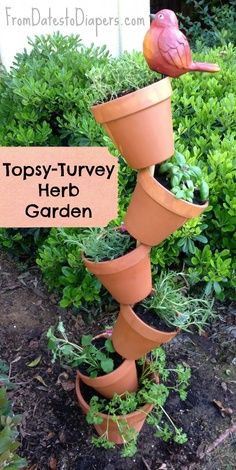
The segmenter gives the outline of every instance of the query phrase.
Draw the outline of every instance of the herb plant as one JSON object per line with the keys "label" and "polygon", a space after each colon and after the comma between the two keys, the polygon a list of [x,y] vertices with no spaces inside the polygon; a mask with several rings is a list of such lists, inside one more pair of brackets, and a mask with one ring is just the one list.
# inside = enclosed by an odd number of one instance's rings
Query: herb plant
{"label": "herb plant", "polygon": [[[110,62],[104,63],[102,67],[98,64],[91,68],[86,75],[90,83],[89,93],[92,93],[92,96],[96,96],[96,100],[94,104],[97,104],[115,99],[120,96],[140,89],[152,84],[157,81],[160,76],[156,73],[149,70],[148,66],[144,63],[143,58],[139,53],[135,52],[131,55],[125,51],[121,57],[112,59]],[[142,67],[142,73],[139,72]]]}
{"label": "herb plant", "polygon": [[[117,425],[124,444],[122,451],[122,457],[132,457],[137,452],[137,442],[138,434],[127,422],[126,415],[134,412],[141,408],[146,404],[154,404],[152,412],[148,415],[147,422],[155,428],[155,436],[166,441],[172,439],[177,443],[182,444],[187,441],[187,437],[182,428],[178,428],[166,411],[164,407],[170,393],[173,390],[178,392],[181,400],[186,400],[189,383],[191,375],[191,369],[182,365],[178,365],[176,369],[166,369],[166,356],[163,349],[159,348],[153,351],[151,361],[147,363],[145,358],[139,361],[143,371],[141,375],[139,390],[135,393],[127,393],[123,396],[115,395],[110,401],[94,396],[90,402],[90,409],[86,417],[88,424],[101,424],[103,420],[99,413],[106,413]],[[116,445],[108,440],[108,434],[109,428],[103,435],[92,439],[93,444],[98,447],[111,448]],[[170,373],[175,373],[177,378],[175,386],[170,386],[166,384],[169,377]],[[155,379],[155,375],[159,377],[161,384]]]}
{"label": "herb plant", "polygon": [[48,343],[48,347],[53,356],[53,362],[59,360],[74,368],[77,368],[84,363],[87,367],[87,371],[90,377],[94,378],[98,375],[102,373],[106,374],[112,372],[114,368],[114,362],[110,355],[115,352],[112,342],[110,338],[106,339],[104,347],[102,349],[98,349],[93,343],[93,337],[90,335],[83,335],[81,341],[81,346],[78,345],[69,341],[63,322],[60,321],[57,327],[57,331],[60,333],[61,337],[55,336],[54,330],[51,326],[47,333]]}
{"label": "herb plant", "polygon": [[154,315],[158,315],[168,326],[181,329],[188,332],[191,326],[195,326],[199,332],[202,332],[207,323],[214,317],[213,310],[213,303],[203,298],[195,298],[185,295],[184,291],[187,289],[182,286],[177,285],[178,277],[175,272],[163,272],[156,281],[155,286],[155,292],[144,300],[142,304],[147,310],[152,311]]}
{"label": "herb plant", "polygon": [[171,191],[178,199],[182,199],[192,203],[194,199],[196,192],[198,192],[200,197],[201,202],[206,202],[209,197],[209,188],[207,182],[203,179],[202,170],[197,166],[188,165],[185,158],[181,153],[177,152],[171,162],[165,162],[160,165],[159,172],[160,175],[165,175],[167,179],[171,186]]}
{"label": "herb plant", "polygon": [[90,229],[88,236],[82,239],[83,240],[77,238],[79,237],[67,235],[65,239],[66,242],[73,245],[77,245],[82,251],[88,259],[94,262],[98,262],[106,260],[112,260],[120,257],[124,255],[132,249],[134,243],[131,237],[125,230],[121,229],[116,229],[113,227],[107,227],[109,228],[95,229]]}

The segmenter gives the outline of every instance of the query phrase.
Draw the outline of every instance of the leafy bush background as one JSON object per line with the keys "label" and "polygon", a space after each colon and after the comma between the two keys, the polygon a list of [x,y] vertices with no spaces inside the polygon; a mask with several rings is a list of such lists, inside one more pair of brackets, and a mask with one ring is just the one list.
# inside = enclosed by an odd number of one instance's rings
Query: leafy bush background
{"label": "leafy bush background", "polygon": [[224,2],[217,0],[186,0],[184,9],[189,9],[189,16],[182,13],[177,14],[181,21],[181,25],[185,30],[193,48],[198,49],[203,45],[209,47],[213,47],[225,45],[230,42],[236,45],[236,0],[229,0],[228,2]]}
{"label": "leafy bush background", "polygon": [[154,13],[163,8],[168,8],[172,9],[178,14],[181,24],[181,29],[186,32],[188,38],[191,44],[192,48],[197,49],[203,45],[209,47],[213,47],[225,45],[229,42],[232,42],[236,46],[236,0],[170,0],[151,0],[151,10]]}
{"label": "leafy bush background", "polygon": [[[235,286],[235,259],[236,243],[235,239],[236,201],[234,186],[236,149],[236,102],[235,94],[236,80],[236,50],[231,44],[211,51],[197,54],[197,59],[220,63],[222,71],[214,77],[208,74],[187,74],[174,82],[173,111],[176,148],[185,154],[190,163],[200,164],[209,183],[211,194],[209,211],[199,220],[191,221],[158,247],[152,250],[153,273],[154,277],[160,269],[171,266],[179,270],[184,267],[189,274],[190,284],[205,290],[207,294],[214,294],[223,299],[225,294],[232,297]],[[89,109],[92,103],[99,99],[105,88],[117,92],[130,86],[143,86],[146,82],[153,81],[153,73],[149,71],[140,53],[124,54],[121,58],[112,60],[105,49],[84,48],[77,37],[64,38],[58,34],[51,37],[37,38],[30,53],[17,54],[15,66],[10,73],[1,72],[0,87],[0,145],[77,146],[106,145],[120,162],[120,212],[117,224],[122,220],[135,184],[136,173],[129,169],[108,138],[94,120]],[[49,288],[58,290],[62,297],[61,305],[65,307],[72,305],[79,307],[83,304],[98,303],[105,297],[99,283],[83,268],[78,250],[65,244],[63,233],[53,228],[48,236],[42,229],[38,235],[41,241],[37,260]],[[0,244],[13,250],[18,235],[14,232],[1,230]],[[84,237],[84,231],[76,229],[77,236]],[[34,232],[30,239],[34,246]]]}

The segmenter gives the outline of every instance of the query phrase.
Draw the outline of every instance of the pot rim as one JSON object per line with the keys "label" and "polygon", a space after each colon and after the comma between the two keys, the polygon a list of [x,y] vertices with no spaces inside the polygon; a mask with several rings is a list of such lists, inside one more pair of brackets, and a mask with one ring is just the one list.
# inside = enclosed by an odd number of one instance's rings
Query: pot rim
{"label": "pot rim", "polygon": [[126,95],[104,103],[92,106],[91,110],[97,122],[102,124],[123,118],[158,104],[170,98],[173,92],[172,89],[170,76]]}
{"label": "pot rim", "polygon": [[[146,414],[151,412],[154,406],[153,404],[148,404],[148,403],[134,412],[130,413],[126,415],[118,416],[117,420],[121,420],[131,418],[137,416],[142,413]],[[81,392],[80,387],[80,382],[81,380],[77,375],[76,380],[76,392],[79,402],[84,408],[86,410],[86,414],[89,411],[90,407],[88,403],[85,400]],[[108,415],[104,413],[98,412],[99,416],[106,420],[112,420],[112,418]]]}
{"label": "pot rim", "polygon": [[91,261],[82,253],[82,259],[86,266],[91,269],[94,274],[107,275],[115,274],[131,268],[136,265],[142,260],[150,253],[151,247],[143,244],[141,244],[130,252],[118,258],[112,260],[104,261],[97,262]]}
{"label": "pot rim", "polygon": [[[98,377],[93,378],[82,373],[81,373],[79,369],[77,370],[77,374],[82,380],[84,379],[87,381],[91,381],[91,385],[94,381],[96,382],[96,386],[101,386],[106,385],[102,383],[113,379],[117,373],[123,369],[128,368],[126,367],[130,368],[133,366],[134,360],[130,360],[123,358],[123,362],[120,365],[120,366],[115,369],[111,372]],[[105,338],[113,340],[112,339],[112,335],[107,334],[109,333],[104,332],[94,337],[93,339],[97,339],[105,337]],[[118,352],[116,353],[119,354],[121,358],[122,357]]]}
{"label": "pot rim", "polygon": [[182,199],[177,199],[173,193],[167,189],[160,183],[150,174],[150,170],[147,168],[141,170],[138,174],[137,182],[141,185],[144,191],[156,202],[169,211],[187,219],[198,216],[209,206],[209,201],[207,201],[201,205],[191,203]]}
{"label": "pot rim", "polygon": [[[142,326],[142,330],[144,327],[146,331],[146,337],[151,341],[155,341],[156,339],[156,335],[159,334],[167,338],[177,335],[180,331],[180,329],[178,329],[168,332],[156,329],[152,327],[147,324],[137,316],[133,309],[133,306],[123,304],[123,305],[120,306],[120,313],[125,319],[127,322],[127,316],[132,322],[132,328],[136,323],[139,327]],[[142,331],[139,331],[139,333],[142,337]]]}

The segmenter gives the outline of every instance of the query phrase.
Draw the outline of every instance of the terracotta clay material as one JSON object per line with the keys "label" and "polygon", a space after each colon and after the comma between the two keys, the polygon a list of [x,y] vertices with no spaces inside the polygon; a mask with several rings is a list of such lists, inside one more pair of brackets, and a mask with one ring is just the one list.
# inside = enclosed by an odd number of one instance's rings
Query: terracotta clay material
{"label": "terracotta clay material", "polygon": [[[85,375],[78,370],[77,373],[78,377],[86,384],[92,388],[93,388],[102,395],[107,398],[112,398],[116,392],[119,396],[120,395],[126,392],[135,392],[138,387],[138,381],[137,370],[135,361],[125,359],[121,365],[116,369],[110,373],[105,375],[94,378]],[[95,339],[102,338],[111,338],[105,333],[102,334],[97,336],[96,335]]]}
{"label": "terracotta clay material", "polygon": [[98,123],[102,124],[107,133],[126,160],[129,166],[135,169],[145,168],[155,164],[160,163],[171,157],[174,153],[174,143],[172,119],[171,104],[171,99],[172,91],[170,78],[168,77],[144,88],[105,103],[92,107],[92,111],[95,118]]}
{"label": "terracotta clay material", "polygon": [[125,304],[133,304],[142,300],[150,294],[152,287],[150,255],[150,247],[141,244],[141,245],[129,253],[119,258],[110,261],[98,262],[93,262],[82,256],[84,262],[87,269],[96,276],[117,302]]}
{"label": "terracotta clay material", "polygon": [[136,360],[142,357],[153,349],[158,347],[165,343],[169,342],[171,340],[177,335],[178,331],[168,332],[159,331],[147,325],[136,315],[131,306],[127,305],[120,305],[120,312],[116,323],[113,330],[112,339],[114,347],[119,354],[128,359]]}
{"label": "terracotta clay material", "polygon": [[[122,444],[124,443],[119,431],[118,427],[116,423],[112,421],[112,418],[105,414],[99,413],[103,420],[102,424],[94,425],[96,430],[100,436],[107,433],[108,440],[117,444]],[[125,420],[131,428],[134,428],[138,433],[142,428],[143,426],[148,414],[152,411],[154,405],[147,404],[135,412],[134,412],[127,415],[118,417],[118,420],[121,422]],[[80,381],[78,376],[76,382],[76,392],[79,403],[82,410],[86,415],[89,410],[89,406],[86,402],[81,393],[80,386]]]}
{"label": "terracotta clay material", "polygon": [[130,203],[124,222],[127,229],[130,234],[141,242],[151,246],[155,246],[159,244],[187,222],[190,218],[198,217],[208,206],[207,202],[203,205],[197,205],[178,199],[168,190],[158,182],[150,173],[149,168],[139,172],[138,177],[137,184]]}

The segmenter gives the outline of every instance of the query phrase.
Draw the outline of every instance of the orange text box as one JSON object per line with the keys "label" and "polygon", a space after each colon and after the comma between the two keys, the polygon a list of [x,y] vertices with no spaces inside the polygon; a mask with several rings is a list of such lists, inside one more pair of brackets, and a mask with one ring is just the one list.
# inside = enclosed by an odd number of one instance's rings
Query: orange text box
{"label": "orange text box", "polygon": [[117,217],[118,197],[118,161],[110,154],[106,148],[94,147],[71,147],[67,148],[61,147],[50,148],[42,147],[0,147],[0,227],[23,227],[104,227],[113,219]]}

